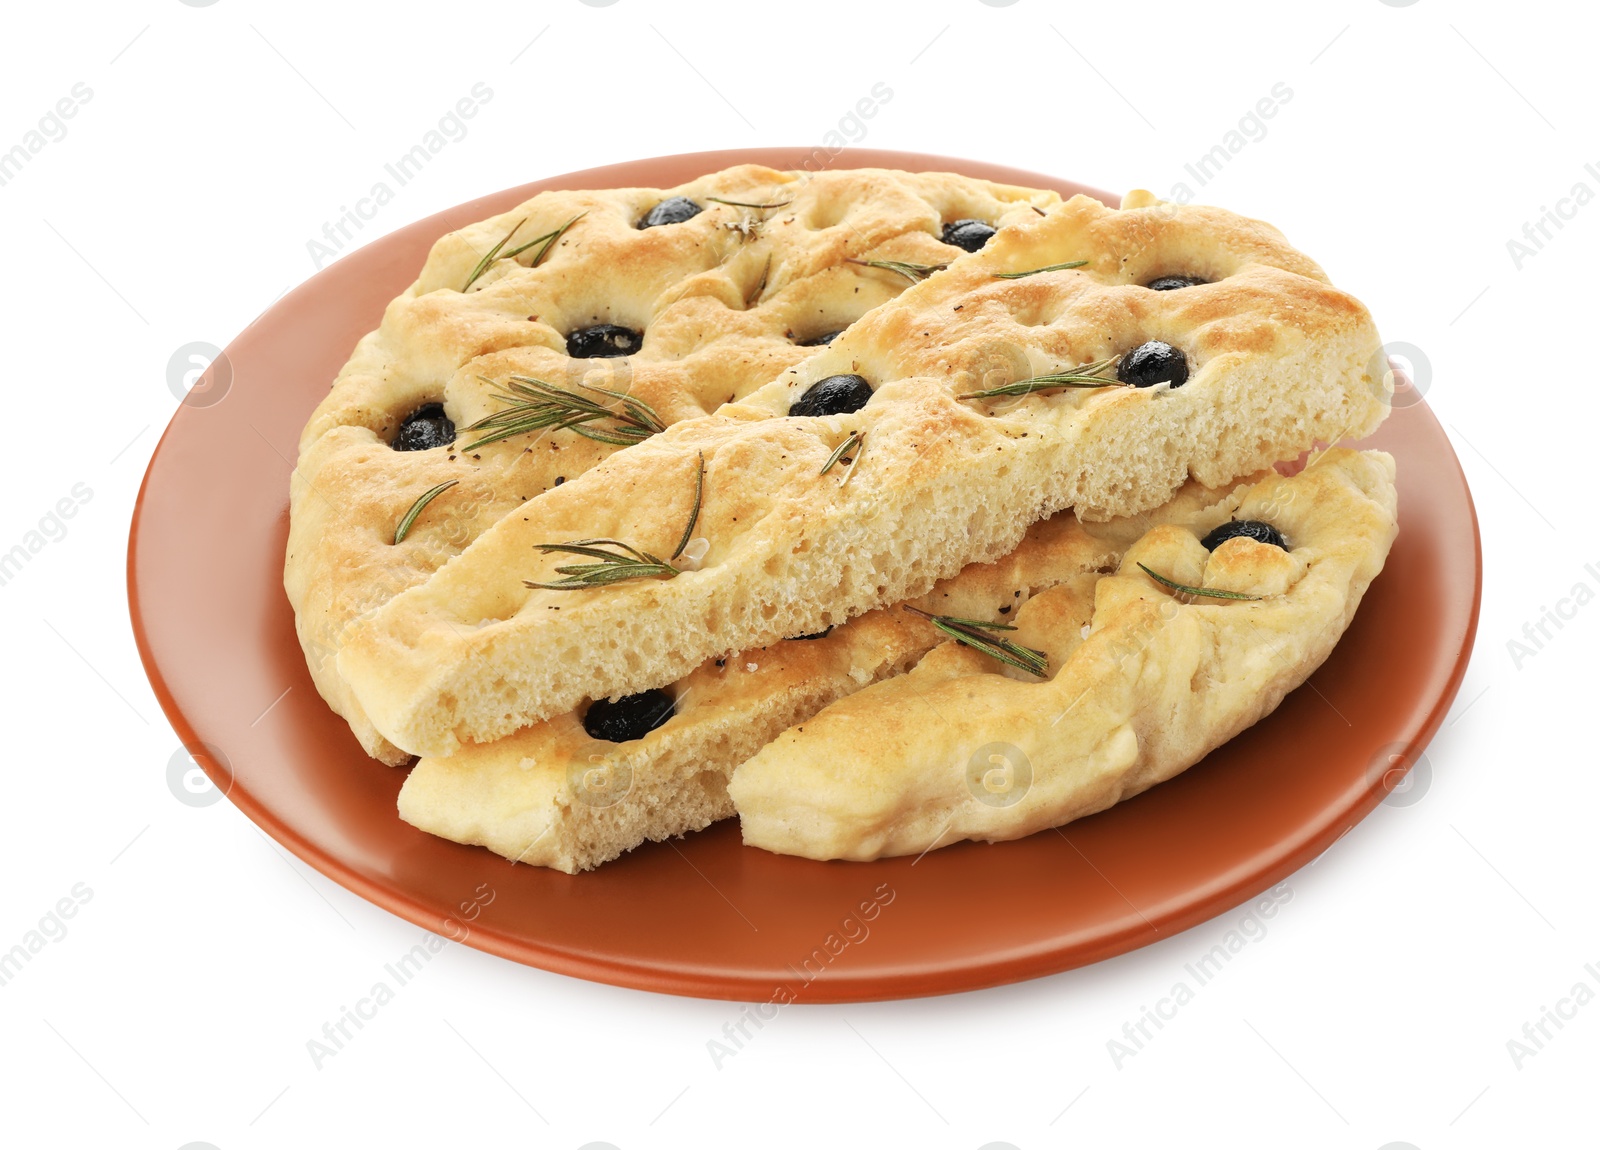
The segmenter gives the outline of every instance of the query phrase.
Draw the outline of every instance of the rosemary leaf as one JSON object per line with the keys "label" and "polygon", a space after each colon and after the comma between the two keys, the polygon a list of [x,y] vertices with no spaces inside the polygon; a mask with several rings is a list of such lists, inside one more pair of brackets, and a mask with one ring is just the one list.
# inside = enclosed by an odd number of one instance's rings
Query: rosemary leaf
{"label": "rosemary leaf", "polygon": [[460,481],[453,479],[439,484],[422,494],[414,503],[398,523],[393,538],[393,543],[397,545],[406,537],[418,516],[436,497]]}
{"label": "rosemary leaf", "polygon": [[985,632],[1015,631],[1015,626],[984,621],[934,615],[907,604],[906,609],[929,620],[935,627],[957,641],[1001,662],[1041,678],[1047,677],[1049,669],[1048,656],[1044,652],[1013,643]]}
{"label": "rosemary leaf", "polygon": [[676,549],[672,553],[670,558],[675,560],[682,554],[690,540],[701,509],[705,468],[703,452],[700,452],[692,510],[691,515]]}
{"label": "rosemary leaf", "polygon": [[[818,475],[825,474],[834,467],[849,450],[862,442],[863,436],[859,430],[852,430],[845,439],[831,454]],[[854,467],[854,459],[851,460],[850,468]],[[848,478],[848,470],[845,477]]]}
{"label": "rosemary leaf", "polygon": [[1247,601],[1262,600],[1265,596],[1223,590],[1197,587],[1181,584],[1161,575],[1142,563],[1137,563],[1141,570],[1158,583],[1177,592],[1191,595],[1231,600],[1243,600]]}
{"label": "rosemary leaf", "polygon": [[901,261],[885,260],[867,260],[849,259],[845,262],[891,271],[904,277],[914,284],[935,272],[947,268],[948,264],[925,265]]}
{"label": "rosemary leaf", "polygon": [[586,210],[577,214],[553,231],[535,238],[505,254],[502,258],[511,259],[537,244],[543,243],[543,247],[536,253],[528,266],[532,268],[537,267],[553,244],[557,242],[573,224],[587,214]]}
{"label": "rosemary leaf", "polygon": [[464,294],[498,257],[500,252],[516,232],[527,221],[525,217],[516,223],[510,231],[487,253],[480,260],[461,289]]}
{"label": "rosemary leaf", "polygon": [[864,453],[864,433],[862,433],[858,442],[858,449],[848,464],[840,482],[841,489],[849,480],[857,464]]}
{"label": "rosemary leaf", "polygon": [[[527,588],[564,591],[599,587],[637,578],[674,577],[683,572],[670,562],[616,539],[606,538],[591,538],[558,543],[542,543],[534,545],[541,552],[547,554],[566,554],[597,560],[593,563],[564,565],[554,568],[564,578],[554,581],[523,580]],[[704,458],[701,452],[692,512],[682,538],[670,559],[677,559],[689,542],[701,508],[704,473]]]}
{"label": "rosemary leaf", "polygon": [[632,434],[614,433],[601,429],[594,429],[581,422],[576,422],[556,428],[573,430],[576,434],[595,441],[621,447],[629,446],[640,441],[642,437]]}
{"label": "rosemary leaf", "polygon": [[1091,261],[1085,260],[1080,260],[1045,266],[1030,270],[1006,273],[993,273],[994,278],[1009,279],[1019,279],[1046,272],[1076,269],[1087,265]]}
{"label": "rosemary leaf", "polygon": [[563,543],[535,545],[540,552],[569,554],[600,560],[595,563],[557,566],[556,572],[565,578],[550,582],[524,580],[525,587],[552,590],[576,590],[609,584],[635,578],[678,575],[679,570],[660,558],[614,539],[584,539]]}
{"label": "rosemary leaf", "polygon": [[788,200],[769,203],[756,203],[737,201],[715,197],[706,197],[706,201],[730,206],[757,209],[774,209],[789,205],[792,201]]}
{"label": "rosemary leaf", "polygon": [[1105,378],[1100,374],[1119,361],[1120,355],[1109,358],[1063,372],[1044,375],[986,390],[958,395],[958,399],[978,399],[1021,396],[1037,392],[1066,388],[1130,387],[1119,380]]}
{"label": "rosemary leaf", "polygon": [[499,259],[511,259],[538,244],[544,244],[528,266],[536,267],[554,243],[579,219],[588,213],[584,212],[574,216],[556,230],[537,237],[503,254],[502,250],[526,221],[526,217],[518,222],[477,264],[460,291],[465,292]]}
{"label": "rosemary leaf", "polygon": [[[650,404],[628,394],[581,383],[577,386],[620,402],[620,412],[591,397],[530,377],[512,375],[504,386],[513,394],[492,395],[510,406],[486,416],[462,430],[487,433],[461,449],[467,450],[534,431],[570,429],[590,439],[618,446],[634,444],[664,429],[664,425]],[[596,420],[614,420],[612,424],[599,427],[588,426]],[[496,387],[495,382],[480,375],[482,381]]]}

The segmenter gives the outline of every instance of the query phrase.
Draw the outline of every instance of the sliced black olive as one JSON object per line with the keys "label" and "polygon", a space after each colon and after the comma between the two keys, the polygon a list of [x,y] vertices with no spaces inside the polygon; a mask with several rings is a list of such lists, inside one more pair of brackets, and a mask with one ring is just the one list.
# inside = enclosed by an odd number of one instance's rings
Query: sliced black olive
{"label": "sliced black olive", "polygon": [[567,353],[574,358],[604,358],[629,356],[638,352],[642,346],[643,336],[641,332],[617,324],[601,324],[575,330],[567,335]]}
{"label": "sliced black olive", "polygon": [[1231,538],[1244,537],[1288,551],[1289,549],[1286,539],[1280,531],[1266,522],[1254,520],[1234,520],[1220,526],[1209,533],[1201,541],[1208,551],[1212,551]]}
{"label": "sliced black olive", "polygon": [[872,388],[862,376],[853,374],[840,374],[827,377],[812,385],[789,407],[789,416],[821,416],[847,414],[861,409],[872,397]]}
{"label": "sliced black olive", "polygon": [[640,221],[637,226],[641,230],[653,227],[684,222],[699,214],[703,210],[701,206],[684,196],[673,196],[656,204]]}
{"label": "sliced black olive", "polygon": [[675,701],[661,689],[651,689],[615,700],[597,700],[590,704],[583,718],[584,729],[592,738],[617,743],[640,739],[668,721],[675,712]]}
{"label": "sliced black olive", "polygon": [[981,249],[996,232],[996,228],[987,222],[970,218],[964,218],[944,224],[941,237],[943,243],[960,248],[968,252],[975,252]]}
{"label": "sliced black olive", "polygon": [[828,345],[843,332],[843,328],[821,334],[808,339],[795,341],[797,346],[808,347],[816,347]]}
{"label": "sliced black olive", "polygon": [[1146,285],[1150,290],[1163,291],[1176,290],[1188,287],[1198,286],[1211,282],[1201,277],[1184,275],[1158,277]]}
{"label": "sliced black olive", "polygon": [[451,444],[455,436],[455,425],[445,414],[443,404],[435,402],[425,404],[406,416],[390,445],[394,450],[405,451],[426,450]]}
{"label": "sliced black olive", "polygon": [[1165,342],[1152,340],[1137,347],[1123,356],[1117,367],[1117,379],[1140,389],[1166,383],[1175,389],[1187,382],[1189,371],[1186,357],[1181,350]]}

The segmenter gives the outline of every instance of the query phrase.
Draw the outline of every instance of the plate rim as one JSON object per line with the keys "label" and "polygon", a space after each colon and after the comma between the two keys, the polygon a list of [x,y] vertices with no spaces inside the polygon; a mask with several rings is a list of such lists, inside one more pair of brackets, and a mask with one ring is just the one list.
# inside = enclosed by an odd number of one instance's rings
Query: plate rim
{"label": "plate rim", "polygon": [[[1353,803],[1334,811],[1298,843],[1280,852],[1270,866],[1251,867],[1208,896],[1139,915],[1159,932],[1152,936],[1137,923],[1066,948],[1046,938],[1026,953],[991,958],[961,968],[831,977],[809,983],[803,1003],[816,1004],[890,1000],[953,994],[1027,980],[1092,964],[1138,949],[1210,920],[1277,884],[1321,854],[1375,808],[1389,793],[1378,779]],[[214,758],[179,705],[156,658],[141,610],[137,564],[148,490],[158,461],[187,409],[181,402],[164,428],[142,475],[129,521],[125,576],[129,616],[141,663],[161,709],[182,744],[215,785],[249,820],[318,872],[367,901],[423,929],[438,933],[440,917],[399,887],[375,881],[312,840],[235,779],[229,769]],[[310,292],[347,260],[410,233],[434,230],[435,237],[500,210],[490,205],[552,187],[606,188],[639,186],[615,180],[617,174],[646,165],[695,163],[710,172],[739,163],[762,163],[774,167],[818,149],[756,147],[650,156],[556,175],[482,195],[402,225],[335,260],[274,301],[230,340],[224,355],[265,316]],[[763,1000],[771,984],[758,972],[743,976],[655,967],[618,956],[589,953],[580,956],[483,924],[458,941],[501,958],[551,972],[636,990],[736,1001]],[[1409,771],[1436,735],[1461,688],[1477,637],[1483,589],[1482,536],[1475,503],[1459,458],[1437,418],[1420,397],[1417,402],[1447,446],[1464,501],[1473,554],[1473,586],[1459,656],[1427,715],[1403,747]],[[1028,186],[1071,187],[1114,205],[1119,198],[1091,185],[997,163],[925,153],[848,148],[832,155],[827,168],[897,167],[909,171],[949,171]]]}

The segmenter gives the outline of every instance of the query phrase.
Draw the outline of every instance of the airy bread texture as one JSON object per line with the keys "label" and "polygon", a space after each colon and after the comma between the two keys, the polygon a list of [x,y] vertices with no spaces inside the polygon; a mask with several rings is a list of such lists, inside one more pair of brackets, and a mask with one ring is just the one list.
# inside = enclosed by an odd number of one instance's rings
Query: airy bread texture
{"label": "airy bread texture", "polygon": [[[841,624],[820,638],[787,640],[706,663],[666,689],[676,703],[672,718],[640,739],[616,744],[591,738],[584,730],[581,708],[487,744],[465,744],[449,757],[419,759],[399,795],[400,816],[419,828],[459,842],[484,845],[508,858],[576,873],[599,865],[640,844],[692,832],[735,813],[725,785],[731,771],[785,729],[804,721],[828,704],[881,679],[904,671],[942,640],[940,632],[917,614],[886,607]],[[1030,596],[1075,575],[1112,567],[1119,549],[1085,530],[1069,512],[1032,525],[1021,546],[997,563],[972,565],[913,604],[932,614],[1004,618]],[[1184,505],[1198,511],[1217,495],[1197,489],[1185,492]]]}
{"label": "airy bread texture", "polygon": [[[1165,502],[1188,476],[1216,486],[1328,441],[1371,432],[1387,409],[1377,333],[1367,312],[1269,226],[1217,209],[1162,204],[1140,194],[1120,211],[1081,196],[1005,227],[987,244],[870,312],[824,350],[718,415],[686,420],[610,458],[580,478],[527,501],[431,577],[353,623],[338,654],[338,668],[376,728],[403,750],[446,756],[464,741],[487,742],[598,697],[615,697],[681,678],[707,659],[817,631],[875,607],[920,595],[967,564],[994,560],[1014,548],[1031,522],[1071,505],[1085,519],[1141,514]],[[697,570],[572,592],[528,588],[523,581],[551,581],[571,558],[539,552],[538,544],[608,536],[658,555],[670,555],[689,515],[702,459],[705,491],[695,531],[709,547]],[[1183,350],[1191,372],[1184,386],[1051,391],[1013,399],[969,399],[966,394],[1124,353],[1154,338]],[[840,372],[861,373],[875,389],[870,403],[847,416],[785,417],[791,402],[815,381]],[[823,466],[852,431],[865,437],[852,472]],[[1212,282],[1171,292],[1142,287],[1157,275],[1199,275]],[[996,277],[1079,259],[1087,266],[1008,279]]]}
{"label": "airy bread texture", "polygon": [[[314,682],[371,755],[395,764],[410,756],[379,733],[338,673],[335,657],[351,622],[422,581],[521,503],[587,471],[619,448],[566,431],[533,434],[465,450],[478,436],[459,430],[502,407],[495,399],[511,376],[528,376],[574,391],[584,385],[628,392],[651,406],[664,424],[704,415],[749,393],[815,352],[802,344],[846,327],[873,307],[894,297],[908,282],[850,260],[942,262],[958,251],[939,241],[942,221],[973,216],[1005,226],[1060,201],[1054,192],[1006,186],[949,174],[860,170],[798,174],[745,164],[669,189],[553,191],[438,240],[416,282],[388,306],[380,328],[362,339],[303,431],[294,475],[285,585]],[[437,401],[458,427],[457,447],[397,452],[388,446],[406,415]],[[567,333],[603,322],[643,330],[642,349],[628,358],[574,359],[567,354]],[[504,253],[579,217],[533,268],[540,247],[494,261],[467,287],[479,262],[509,236]],[[654,206],[675,195],[692,199],[704,210],[684,222],[641,229],[636,225]],[[457,484],[432,501],[400,545],[392,542],[396,524],[422,492],[451,479]]]}
{"label": "airy bread texture", "polygon": [[[1031,598],[1017,614],[1014,641],[1049,653],[1052,675],[1041,682],[1006,670],[979,652],[950,642],[932,651],[908,673],[853,694],[785,733],[736,770],[729,786],[747,845],[818,859],[868,859],[921,852],[964,839],[996,841],[1021,837],[1107,808],[1177,774],[1268,713],[1327,658],[1383,564],[1396,531],[1394,464],[1387,454],[1334,449],[1293,478],[1271,475],[1224,505],[1233,518],[1268,521],[1282,531],[1291,549],[1236,537],[1207,552],[1193,529],[1159,521],[1125,552],[1115,575],[1076,578]],[[1176,595],[1144,573],[1139,564],[1185,585],[1264,596],[1247,601]]]}

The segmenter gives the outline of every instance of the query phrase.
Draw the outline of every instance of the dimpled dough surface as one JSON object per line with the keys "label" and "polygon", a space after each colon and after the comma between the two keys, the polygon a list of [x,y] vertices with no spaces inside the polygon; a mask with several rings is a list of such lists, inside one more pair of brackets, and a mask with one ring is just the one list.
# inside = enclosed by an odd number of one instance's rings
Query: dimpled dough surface
{"label": "dimpled dough surface", "polygon": [[[933,625],[908,611],[885,607],[848,621],[819,637],[789,639],[704,664],[667,689],[676,704],[671,718],[642,737],[615,744],[588,736],[580,708],[487,744],[466,744],[447,757],[421,759],[411,771],[398,799],[401,816],[420,828],[459,842],[484,845],[511,859],[573,872],[592,868],[639,844],[693,831],[734,813],[725,783],[732,770],[780,732],[803,721],[829,703],[884,677],[902,672],[941,640]],[[1033,594],[1076,575],[1115,565],[1118,548],[1088,532],[1069,512],[1032,525],[1021,546],[997,563],[974,565],[938,585],[916,605],[935,614],[1003,618]],[[1216,495],[1195,490],[1185,504],[1199,513]]]}
{"label": "dimpled dough surface", "polygon": [[[1367,311],[1269,226],[1219,209],[1170,205],[1136,192],[1119,211],[1082,196],[1011,222],[988,243],[867,314],[829,346],[717,415],[686,419],[505,515],[446,566],[351,624],[337,666],[378,731],[400,748],[425,755],[448,755],[465,739],[485,743],[592,698],[619,696],[682,678],[707,659],[817,631],[875,607],[921,594],[968,563],[994,560],[1016,546],[1030,522],[1071,505],[1086,519],[1138,514],[1164,503],[1188,476],[1215,486],[1327,441],[1370,433],[1387,409],[1377,333]],[[689,517],[699,459],[705,459],[704,497],[696,531],[710,546],[698,571],[571,592],[529,589],[571,558],[539,553],[536,544],[607,535],[667,556]],[[1183,350],[1191,373],[1182,388],[1067,390],[996,400],[959,399],[965,393],[1123,353],[1154,338]],[[784,418],[791,402],[818,380],[844,371],[862,374],[876,390],[864,408],[840,417]],[[850,477],[822,465],[852,430],[866,439]],[[1175,291],[1151,291],[1141,285],[1168,274],[1195,274],[1212,282]],[[1087,266],[1011,279],[996,276],[1079,259]]]}
{"label": "dimpled dough surface", "polygon": [[[476,436],[461,429],[502,406],[493,399],[512,375],[530,376],[573,390],[581,383],[631,392],[668,423],[705,414],[746,395],[815,351],[800,344],[843,328],[908,285],[906,279],[847,261],[854,259],[940,263],[960,252],[939,240],[943,221],[974,216],[1003,226],[1059,201],[1053,192],[1004,186],[949,174],[859,170],[806,174],[746,165],[709,175],[677,188],[545,192],[500,215],[445,236],[435,244],[416,283],[388,306],[381,327],[362,340],[303,430],[291,491],[291,526],[284,578],[299,637],[317,687],[372,755],[394,764],[410,757],[378,732],[337,671],[335,657],[351,622],[427,577],[523,502],[580,475],[619,448],[568,432],[523,435],[465,452]],[[458,428],[456,447],[397,452],[388,446],[407,414],[438,401]],[[568,332],[606,322],[644,331],[643,347],[629,358],[574,359],[565,352]],[[494,262],[463,292],[479,261],[510,234],[506,253],[582,214],[533,268],[539,247]],[[637,225],[652,208],[674,195],[692,199],[704,209],[687,221],[641,229]],[[396,546],[395,525],[423,492],[453,479]],[[714,202],[713,198],[775,207],[752,208]]]}
{"label": "dimpled dough surface", "polygon": [[[1230,539],[1208,553],[1194,530],[1160,519],[1125,552],[1115,574],[1069,582],[1033,597],[1017,612],[1015,641],[1049,653],[1051,673],[1045,680],[1007,673],[981,653],[950,643],[934,649],[907,674],[866,688],[784,733],[735,771],[729,787],[747,845],[819,859],[863,859],[912,854],[965,839],[1009,840],[1094,813],[1172,777],[1271,711],[1324,661],[1349,624],[1370,582],[1380,571],[1396,533],[1394,463],[1383,453],[1333,449],[1294,478],[1268,477],[1225,505],[1232,517],[1270,522],[1286,536],[1290,550],[1244,538]],[[1141,570],[1139,564],[1186,585],[1262,596],[1252,601],[1189,597],[1183,602]]]}

